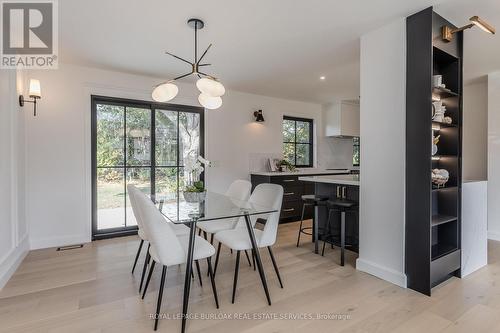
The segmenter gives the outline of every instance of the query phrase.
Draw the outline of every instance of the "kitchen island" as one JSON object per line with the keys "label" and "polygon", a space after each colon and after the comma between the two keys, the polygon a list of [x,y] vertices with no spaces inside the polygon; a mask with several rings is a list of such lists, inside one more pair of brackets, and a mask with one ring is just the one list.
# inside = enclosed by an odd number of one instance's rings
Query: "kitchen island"
{"label": "kitchen island", "polygon": [[[359,174],[344,174],[340,175],[331,175],[309,176],[299,177],[300,181],[313,183],[315,195],[329,196],[330,200],[343,199],[359,203],[359,189],[360,183],[359,178]],[[340,237],[340,212],[333,212],[330,224],[330,228],[327,227],[328,213],[326,206],[316,206],[313,221],[313,240],[315,243],[315,253],[319,253],[319,240],[326,240],[326,242],[338,246]],[[353,251],[358,252],[359,244],[359,215],[356,210],[355,212],[346,214],[346,231],[345,229],[346,242],[349,246],[348,248]],[[330,230],[329,235],[325,231]]]}

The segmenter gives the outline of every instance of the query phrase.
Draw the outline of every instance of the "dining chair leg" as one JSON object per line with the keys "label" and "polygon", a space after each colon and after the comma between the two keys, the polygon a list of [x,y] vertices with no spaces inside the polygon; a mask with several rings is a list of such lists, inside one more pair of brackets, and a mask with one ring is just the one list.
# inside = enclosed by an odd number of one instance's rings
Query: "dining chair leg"
{"label": "dining chair leg", "polygon": [[167,266],[163,266],[161,279],[160,286],[158,294],[157,306],[155,319],[154,330],[156,331],[158,326],[158,322],[160,314],[162,298],[164,289],[164,286],[166,278],[166,274]]}
{"label": "dining chair leg", "polygon": [[211,259],[211,257],[207,257],[207,259],[208,271],[210,276],[212,288],[213,293],[216,305],[216,308],[219,309],[219,305],[217,291],[214,278],[214,274],[212,270]]}
{"label": "dining chair leg", "polygon": [[232,304],[234,304],[236,288],[237,284],[239,267],[240,255],[240,251],[237,251],[236,261],[235,268],[234,278],[233,285],[232,300]]}
{"label": "dining chair leg", "polygon": [[304,216],[305,210],[306,205],[304,203],[303,206],[302,210],[300,223],[298,235],[296,246],[297,247],[299,247],[300,237],[302,232],[302,228]]}
{"label": "dining chair leg", "polygon": [[145,240],[141,239],[138,250],[137,249],[137,254],[136,254],[132,270],[132,274],[133,274],[136,267],[137,262],[142,249],[142,248],[144,241]]}
{"label": "dining chair leg", "polygon": [[198,236],[201,236],[202,230],[200,229],[198,229]]}
{"label": "dining chair leg", "polygon": [[255,254],[255,252],[252,248],[252,258],[254,272],[256,269]]}
{"label": "dining chair leg", "polygon": [[245,220],[247,228],[248,233],[251,241],[252,247],[253,248],[255,252],[256,262],[259,273],[261,280],[266,296],[268,303],[268,305],[271,305],[271,301],[270,296],[264,271],[260,255],[255,238],[255,236],[249,215],[245,215]]}
{"label": "dining chair leg", "polygon": [[233,254],[233,250],[231,249],[230,248],[230,253]]}
{"label": "dining chair leg", "polygon": [[196,268],[199,279],[200,286],[202,286],[202,280],[201,273],[200,269],[199,260],[195,260]]}
{"label": "dining chair leg", "polygon": [[283,288],[283,284],[282,281],[277,264],[274,256],[272,250],[271,246],[268,246],[268,250],[274,267],[276,273],[280,284],[281,288]]}
{"label": "dining chair leg", "polygon": [[203,233],[204,239],[208,241],[208,236],[206,231],[203,231]]}
{"label": "dining chair leg", "polygon": [[210,240],[210,244],[214,245],[213,244],[214,238],[214,234],[212,232]]}
{"label": "dining chair leg", "polygon": [[220,252],[221,250],[221,245],[223,245],[219,242],[217,250],[216,259],[214,267],[214,270],[213,275],[215,279],[215,277],[218,265]]}
{"label": "dining chair leg", "polygon": [[142,299],[144,299],[146,292],[150,282],[155,265],[155,261],[153,260],[151,264],[151,265],[148,276],[146,280],[146,284],[145,284],[142,296]]}
{"label": "dining chair leg", "polygon": [[252,266],[252,264],[249,257],[247,250],[244,250],[248,263],[251,268]]}
{"label": "dining chair leg", "polygon": [[146,272],[148,263],[149,265],[150,256],[149,252],[150,248],[150,242],[148,245],[146,257],[144,263],[143,268],[140,285],[139,289],[139,293],[141,292],[144,280],[144,279]]}

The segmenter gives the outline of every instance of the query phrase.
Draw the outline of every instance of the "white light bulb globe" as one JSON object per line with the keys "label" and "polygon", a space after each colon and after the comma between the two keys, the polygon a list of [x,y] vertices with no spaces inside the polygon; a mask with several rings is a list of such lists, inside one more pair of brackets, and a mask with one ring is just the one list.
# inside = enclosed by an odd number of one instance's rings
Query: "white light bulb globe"
{"label": "white light bulb globe", "polygon": [[201,93],[198,98],[198,100],[201,105],[207,109],[211,109],[212,110],[217,109],[222,105],[222,101],[221,97],[212,97],[204,93]]}
{"label": "white light bulb globe", "polygon": [[204,77],[199,79],[196,84],[197,88],[203,93],[211,97],[219,97],[225,94],[225,89],[223,85],[219,82],[213,79],[208,78]]}
{"label": "white light bulb globe", "polygon": [[178,87],[174,84],[170,82],[169,82],[158,85],[154,90],[153,89],[152,96],[153,100],[159,102],[166,102],[172,100],[178,93]]}

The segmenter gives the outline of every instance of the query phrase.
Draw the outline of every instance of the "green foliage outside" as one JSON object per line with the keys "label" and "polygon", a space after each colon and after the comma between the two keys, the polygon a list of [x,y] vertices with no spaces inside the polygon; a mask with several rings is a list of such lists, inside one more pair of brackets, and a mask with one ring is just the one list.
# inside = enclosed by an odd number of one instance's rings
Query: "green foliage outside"
{"label": "green foliage outside", "polygon": [[299,121],[284,119],[283,122],[283,158],[293,165],[309,165],[312,163],[309,159],[310,154],[309,152],[312,148],[310,144],[311,138],[309,123],[304,121]]}

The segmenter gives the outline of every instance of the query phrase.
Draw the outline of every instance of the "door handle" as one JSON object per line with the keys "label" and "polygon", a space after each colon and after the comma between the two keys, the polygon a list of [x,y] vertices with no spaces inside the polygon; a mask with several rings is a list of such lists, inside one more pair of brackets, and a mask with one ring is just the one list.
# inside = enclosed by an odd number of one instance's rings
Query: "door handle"
{"label": "door handle", "polygon": [[292,192],[286,192],[288,193],[284,193],[284,195],[293,195],[296,193]]}
{"label": "door handle", "polygon": [[296,180],[292,179],[284,179],[283,182],[293,182]]}
{"label": "door handle", "polygon": [[287,209],[283,209],[283,212],[291,212],[295,210],[294,208],[291,208]]}
{"label": "door handle", "polygon": [[339,198],[341,197],[341,192],[340,194],[341,190],[341,187],[339,186],[337,186],[336,191],[336,197]]}
{"label": "door handle", "polygon": [[342,199],[346,199],[346,187],[344,187],[346,186],[342,187]]}

